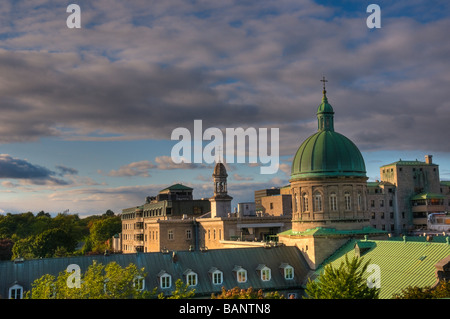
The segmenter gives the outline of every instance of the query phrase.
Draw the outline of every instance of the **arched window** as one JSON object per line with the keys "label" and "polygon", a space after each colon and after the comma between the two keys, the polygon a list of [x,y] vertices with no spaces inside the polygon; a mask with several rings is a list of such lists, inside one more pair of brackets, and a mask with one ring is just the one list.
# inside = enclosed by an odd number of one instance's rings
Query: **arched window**
{"label": "arched window", "polygon": [[317,191],[314,195],[314,211],[322,211],[322,195],[318,192]]}
{"label": "arched window", "polygon": [[294,196],[294,212],[297,212],[297,203],[298,199],[297,197],[297,193],[295,193]]}
{"label": "arched window", "polygon": [[330,197],[330,207],[331,211],[337,211],[337,196],[335,192],[331,192]]}
{"label": "arched window", "polygon": [[348,191],[344,193],[345,205],[345,209],[347,210],[351,210],[351,198],[350,191],[349,193]]}
{"label": "arched window", "polygon": [[303,212],[309,211],[308,200],[308,196],[305,192],[302,196],[303,204]]}
{"label": "arched window", "polygon": [[359,212],[362,208],[362,197],[361,192],[358,192],[357,198],[358,210]]}

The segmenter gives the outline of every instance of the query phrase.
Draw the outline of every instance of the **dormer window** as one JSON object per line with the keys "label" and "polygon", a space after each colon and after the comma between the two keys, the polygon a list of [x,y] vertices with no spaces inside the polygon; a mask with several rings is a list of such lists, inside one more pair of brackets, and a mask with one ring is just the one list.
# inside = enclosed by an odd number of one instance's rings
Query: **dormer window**
{"label": "dormer window", "polygon": [[260,276],[260,279],[263,281],[270,281],[271,279],[271,269],[265,265],[259,265],[257,268],[257,270]]}
{"label": "dormer window", "polygon": [[196,273],[190,269],[189,269],[184,272],[184,273],[186,280],[186,284],[189,286],[196,286],[198,282],[198,277],[197,273]]}
{"label": "dormer window", "polygon": [[291,265],[284,263],[280,265],[280,268],[282,272],[284,279],[289,280],[293,280],[294,278],[294,269]]}
{"label": "dormer window", "polygon": [[212,268],[211,268],[209,272],[211,277],[212,283],[215,285],[221,285],[223,282],[223,272],[214,267]]}
{"label": "dormer window", "polygon": [[17,284],[16,284],[9,288],[9,299],[22,299],[23,297],[23,287]]}
{"label": "dormer window", "polygon": [[166,289],[171,288],[172,282],[172,276],[163,270],[157,275],[159,280],[160,288],[162,289]]}
{"label": "dormer window", "polygon": [[243,283],[247,282],[247,270],[246,270],[240,266],[236,266],[233,270],[234,273],[235,271],[237,282],[239,283]]}
{"label": "dormer window", "polygon": [[144,277],[140,276],[138,276],[134,278],[133,285],[135,289],[139,291],[143,291],[145,288],[145,281]]}

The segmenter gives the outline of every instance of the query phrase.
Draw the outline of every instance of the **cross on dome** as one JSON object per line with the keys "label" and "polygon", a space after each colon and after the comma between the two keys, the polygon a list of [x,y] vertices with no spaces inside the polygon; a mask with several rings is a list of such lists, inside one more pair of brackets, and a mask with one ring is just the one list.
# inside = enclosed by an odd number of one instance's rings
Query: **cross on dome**
{"label": "cross on dome", "polygon": [[326,87],[325,83],[329,81],[327,80],[326,79],[324,75],[323,78],[319,81],[323,82],[323,93],[325,96],[326,92]]}

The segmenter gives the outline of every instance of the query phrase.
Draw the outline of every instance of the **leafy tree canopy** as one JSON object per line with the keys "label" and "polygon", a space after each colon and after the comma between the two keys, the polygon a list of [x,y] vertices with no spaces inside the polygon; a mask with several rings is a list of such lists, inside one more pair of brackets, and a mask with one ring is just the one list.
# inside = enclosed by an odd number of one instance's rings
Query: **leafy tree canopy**
{"label": "leafy tree canopy", "polygon": [[369,288],[364,274],[369,264],[369,261],[362,266],[363,258],[353,257],[350,261],[346,255],[345,261],[341,263],[339,267],[335,268],[330,264],[326,265],[323,273],[321,273],[317,279],[313,281],[309,280],[306,287],[307,298],[312,299],[377,299],[379,296],[379,288]]}

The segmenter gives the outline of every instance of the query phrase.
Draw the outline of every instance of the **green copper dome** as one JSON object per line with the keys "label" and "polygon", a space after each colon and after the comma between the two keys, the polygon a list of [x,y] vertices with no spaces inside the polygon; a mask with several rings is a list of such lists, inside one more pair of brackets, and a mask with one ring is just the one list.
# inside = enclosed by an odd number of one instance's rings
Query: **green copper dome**
{"label": "green copper dome", "polygon": [[319,106],[317,111],[318,125],[318,132],[306,139],[299,148],[292,163],[291,176],[291,180],[307,178],[324,177],[352,176],[359,177],[366,177],[366,170],[364,160],[358,148],[353,142],[343,135],[334,131],[334,112],[332,107],[328,102],[326,95],[326,91],[324,89],[322,102]]}

